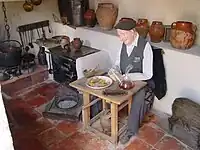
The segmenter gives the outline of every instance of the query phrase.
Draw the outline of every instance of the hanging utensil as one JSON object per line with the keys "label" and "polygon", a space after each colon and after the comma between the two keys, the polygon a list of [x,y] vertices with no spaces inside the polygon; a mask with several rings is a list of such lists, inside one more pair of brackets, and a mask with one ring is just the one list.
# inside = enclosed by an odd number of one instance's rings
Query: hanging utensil
{"label": "hanging utensil", "polygon": [[19,32],[20,39],[22,46],[23,48],[24,46],[24,44],[22,34],[23,33]]}
{"label": "hanging utensil", "polygon": [[43,40],[46,40],[46,36],[44,28],[42,26],[42,36]]}
{"label": "hanging utensil", "polygon": [[48,25],[49,34],[50,33],[52,32],[50,28],[50,25]]}
{"label": "hanging utensil", "polygon": [[37,30],[38,37],[40,40],[40,35],[38,27],[36,30]]}
{"label": "hanging utensil", "polygon": [[30,35],[29,33],[30,37],[30,40],[28,45],[32,48],[34,48],[32,41],[33,33],[32,29],[31,31],[30,29],[29,31]]}
{"label": "hanging utensil", "polygon": [[23,38],[24,43],[23,41],[24,44],[23,47],[27,46],[26,45],[26,40],[25,31],[22,32]]}
{"label": "hanging utensil", "polygon": [[52,64],[51,61],[52,61],[51,57],[51,53],[49,53],[49,67],[50,67],[48,71],[49,71],[49,74],[53,74]]}
{"label": "hanging utensil", "polygon": [[25,31],[24,34],[25,32],[26,44],[25,50],[27,53],[30,49],[28,45],[29,41],[28,40],[28,31],[26,29]]}
{"label": "hanging utensil", "polygon": [[24,10],[27,12],[29,12],[33,10],[33,5],[30,1],[26,0],[25,1],[25,3],[23,5]]}

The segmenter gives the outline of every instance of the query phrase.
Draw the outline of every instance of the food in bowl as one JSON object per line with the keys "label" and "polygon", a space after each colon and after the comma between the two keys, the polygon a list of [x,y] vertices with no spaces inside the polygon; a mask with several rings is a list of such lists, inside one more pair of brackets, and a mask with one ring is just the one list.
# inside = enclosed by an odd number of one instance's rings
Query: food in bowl
{"label": "food in bowl", "polygon": [[108,85],[109,85],[109,81],[108,83],[107,81],[103,79],[98,77],[93,77],[95,78],[91,78],[88,83],[89,86],[96,87],[104,87]]}

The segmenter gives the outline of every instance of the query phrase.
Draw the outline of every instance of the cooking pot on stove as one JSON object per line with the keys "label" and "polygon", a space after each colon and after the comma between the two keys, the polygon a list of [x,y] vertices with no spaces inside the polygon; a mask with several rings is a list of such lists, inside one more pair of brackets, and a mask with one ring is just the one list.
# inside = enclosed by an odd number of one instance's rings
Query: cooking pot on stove
{"label": "cooking pot on stove", "polygon": [[0,42],[0,67],[12,67],[17,66],[21,64],[21,60],[22,46],[19,41],[13,40],[5,40],[7,41]]}

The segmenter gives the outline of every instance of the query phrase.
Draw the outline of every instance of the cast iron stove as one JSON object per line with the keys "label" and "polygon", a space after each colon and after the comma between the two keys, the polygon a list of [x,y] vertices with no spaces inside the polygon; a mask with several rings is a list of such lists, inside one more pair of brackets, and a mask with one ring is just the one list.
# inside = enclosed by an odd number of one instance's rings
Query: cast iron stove
{"label": "cast iron stove", "polygon": [[76,52],[70,51],[65,51],[60,47],[62,46],[57,46],[49,49],[52,57],[53,73],[55,82],[56,81],[60,84],[56,94],[49,104],[47,105],[43,114],[46,117],[59,120],[59,119],[66,120],[76,121],[80,120],[81,113],[82,107],[82,95],[78,93],[79,92],[69,86],[69,83],[72,82],[77,79],[76,66],[76,59],[99,51],[99,50],[85,46],[81,47],[80,51]]}

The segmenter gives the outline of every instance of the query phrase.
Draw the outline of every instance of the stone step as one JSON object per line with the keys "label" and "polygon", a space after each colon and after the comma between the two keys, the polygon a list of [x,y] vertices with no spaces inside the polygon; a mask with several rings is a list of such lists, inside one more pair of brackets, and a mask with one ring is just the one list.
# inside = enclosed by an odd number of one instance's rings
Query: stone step
{"label": "stone step", "polygon": [[43,82],[48,79],[48,70],[47,68],[43,66],[37,65],[37,66],[34,72],[25,74],[23,74],[17,77],[13,77],[13,78],[6,81],[0,81],[1,87],[1,91],[8,96],[12,97],[16,96],[16,93],[24,89],[29,87],[40,83]]}

